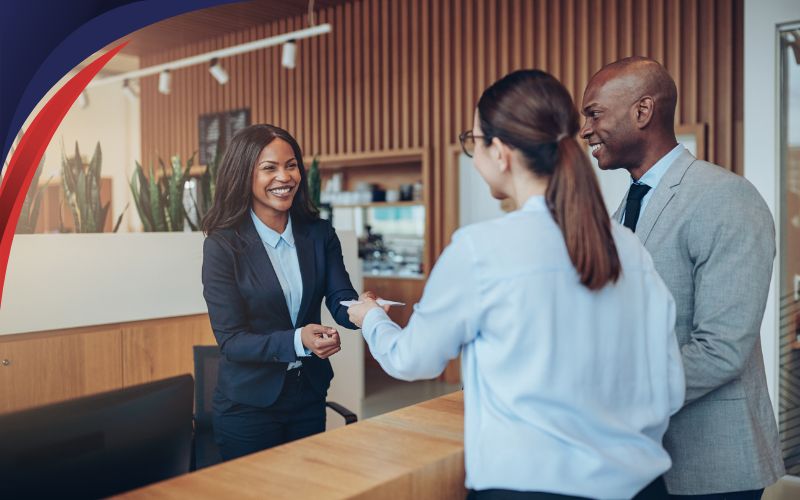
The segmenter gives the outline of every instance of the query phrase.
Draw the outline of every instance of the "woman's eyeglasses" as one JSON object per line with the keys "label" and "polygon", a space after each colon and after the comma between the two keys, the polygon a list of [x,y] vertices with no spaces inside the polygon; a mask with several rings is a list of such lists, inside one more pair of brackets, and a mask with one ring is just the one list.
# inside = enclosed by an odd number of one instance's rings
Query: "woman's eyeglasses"
{"label": "woman's eyeglasses", "polygon": [[478,135],[474,135],[472,131],[468,130],[459,134],[459,140],[463,151],[468,157],[472,158],[474,154],[475,150],[475,139],[481,138],[485,139],[486,136]]}

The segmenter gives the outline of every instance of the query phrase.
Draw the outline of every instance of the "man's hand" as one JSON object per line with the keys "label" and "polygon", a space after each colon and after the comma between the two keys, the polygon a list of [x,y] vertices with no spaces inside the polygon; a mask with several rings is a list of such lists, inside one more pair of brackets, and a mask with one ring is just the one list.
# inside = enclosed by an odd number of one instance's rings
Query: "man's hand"
{"label": "man's hand", "polygon": [[301,340],[304,346],[321,359],[326,359],[341,350],[341,342],[339,334],[336,329],[316,324],[309,324],[302,328],[301,333]]}

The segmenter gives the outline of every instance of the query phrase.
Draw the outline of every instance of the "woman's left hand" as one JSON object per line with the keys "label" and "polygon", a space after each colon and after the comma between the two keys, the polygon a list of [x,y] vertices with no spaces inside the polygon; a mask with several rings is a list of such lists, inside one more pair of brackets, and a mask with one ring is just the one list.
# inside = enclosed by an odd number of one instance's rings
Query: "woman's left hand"
{"label": "woman's left hand", "polygon": [[360,303],[350,306],[348,309],[349,320],[360,328],[363,324],[364,318],[369,311],[374,308],[380,308],[374,298],[366,296],[368,294],[364,293],[359,298]]}

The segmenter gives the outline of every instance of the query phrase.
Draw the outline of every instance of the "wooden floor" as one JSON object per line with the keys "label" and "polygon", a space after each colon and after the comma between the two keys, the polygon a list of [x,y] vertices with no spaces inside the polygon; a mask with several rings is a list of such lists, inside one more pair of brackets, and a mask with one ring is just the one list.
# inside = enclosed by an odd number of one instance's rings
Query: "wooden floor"
{"label": "wooden floor", "polygon": [[374,498],[407,499],[431,498],[442,499],[465,499],[463,437],[463,392],[457,392],[337,429],[130,492],[122,498],[182,499],[187,498],[245,498],[306,499]]}

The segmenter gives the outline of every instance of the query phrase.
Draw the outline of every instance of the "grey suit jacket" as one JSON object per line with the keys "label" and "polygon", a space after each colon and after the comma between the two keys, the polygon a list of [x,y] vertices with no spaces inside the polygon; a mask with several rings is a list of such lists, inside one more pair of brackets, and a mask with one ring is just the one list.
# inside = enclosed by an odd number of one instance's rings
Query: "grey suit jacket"
{"label": "grey suit jacket", "polygon": [[[663,442],[674,463],[665,477],[670,494],[705,494],[762,488],[776,481],[784,472],[776,424],[767,390],[760,339],[760,328],[767,298],[775,252],[775,237],[773,219],[763,199],[747,180],[720,167],[697,159],[685,150],[667,170],[639,218],[636,233],[652,257],[657,270],[673,295],[677,307],[676,333],[681,349],[687,386],[685,406],[672,417]],[[613,216],[619,221],[626,207],[624,200]]]}

